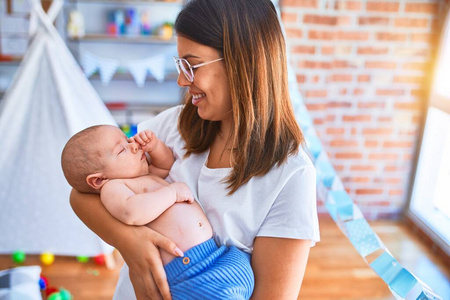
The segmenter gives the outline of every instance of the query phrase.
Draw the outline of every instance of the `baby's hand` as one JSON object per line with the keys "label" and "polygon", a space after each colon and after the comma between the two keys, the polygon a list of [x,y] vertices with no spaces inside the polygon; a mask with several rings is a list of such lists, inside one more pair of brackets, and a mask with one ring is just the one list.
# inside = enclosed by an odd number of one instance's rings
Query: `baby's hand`
{"label": "baby's hand", "polygon": [[150,130],[145,130],[138,133],[129,139],[129,142],[136,142],[141,145],[143,151],[150,153],[151,152],[157,147],[159,140],[154,133]]}
{"label": "baby's hand", "polygon": [[176,194],[176,202],[184,202],[193,203],[194,199],[192,193],[187,185],[183,183],[173,183],[169,185],[171,188],[175,190]]}

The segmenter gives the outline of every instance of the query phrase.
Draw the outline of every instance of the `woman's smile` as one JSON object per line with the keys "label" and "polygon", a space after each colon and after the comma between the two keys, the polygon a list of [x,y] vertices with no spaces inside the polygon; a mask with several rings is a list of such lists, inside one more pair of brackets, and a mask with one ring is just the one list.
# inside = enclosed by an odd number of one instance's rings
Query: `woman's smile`
{"label": "woman's smile", "polygon": [[193,94],[192,97],[192,101],[193,105],[196,105],[207,95],[204,93],[200,94]]}

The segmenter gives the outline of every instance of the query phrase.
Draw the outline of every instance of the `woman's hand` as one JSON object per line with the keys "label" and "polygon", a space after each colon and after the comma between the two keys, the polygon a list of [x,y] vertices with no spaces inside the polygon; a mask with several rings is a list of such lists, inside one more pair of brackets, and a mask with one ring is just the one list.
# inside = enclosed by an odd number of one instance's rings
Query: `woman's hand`
{"label": "woman's hand", "polygon": [[176,244],[150,228],[143,226],[134,226],[128,239],[122,243],[121,248],[118,248],[129,268],[129,274],[137,299],[171,299],[170,292],[165,272],[158,248],[163,249],[177,256],[183,256],[181,250],[177,248]]}
{"label": "woman's hand", "polygon": [[98,194],[85,194],[72,190],[70,197],[70,203],[74,211],[77,215],[86,225],[106,242],[118,249],[121,254],[128,265],[130,270],[130,278],[134,288],[137,299],[171,299],[170,292],[162,262],[160,256],[159,249],[163,249],[168,252],[176,256],[183,256],[181,250],[177,247],[175,243],[156,232],[145,226],[128,226],[111,216],[101,202]]}

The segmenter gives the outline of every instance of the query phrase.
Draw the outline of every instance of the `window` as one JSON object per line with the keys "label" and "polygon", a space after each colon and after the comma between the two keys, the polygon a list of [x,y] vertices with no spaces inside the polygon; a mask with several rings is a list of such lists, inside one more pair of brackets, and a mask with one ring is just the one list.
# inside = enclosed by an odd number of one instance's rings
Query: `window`
{"label": "window", "polygon": [[450,138],[450,12],[448,12],[436,65],[435,75],[432,85],[425,124],[414,181],[412,188],[408,214],[415,224],[421,228],[440,248],[450,255]]}

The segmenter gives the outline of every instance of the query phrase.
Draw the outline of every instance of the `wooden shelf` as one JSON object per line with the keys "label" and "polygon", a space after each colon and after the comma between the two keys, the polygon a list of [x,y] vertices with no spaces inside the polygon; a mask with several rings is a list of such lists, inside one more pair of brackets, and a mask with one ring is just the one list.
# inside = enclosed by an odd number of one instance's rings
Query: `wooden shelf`
{"label": "wooden shelf", "polygon": [[105,42],[128,43],[137,43],[142,44],[146,43],[155,44],[175,44],[177,38],[173,37],[169,39],[165,39],[159,36],[153,35],[147,35],[149,36],[143,35],[136,36],[122,35],[115,35],[105,34],[99,33],[101,34],[88,34],[81,38],[69,38],[70,41],[83,42]]}

